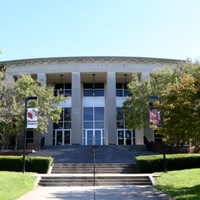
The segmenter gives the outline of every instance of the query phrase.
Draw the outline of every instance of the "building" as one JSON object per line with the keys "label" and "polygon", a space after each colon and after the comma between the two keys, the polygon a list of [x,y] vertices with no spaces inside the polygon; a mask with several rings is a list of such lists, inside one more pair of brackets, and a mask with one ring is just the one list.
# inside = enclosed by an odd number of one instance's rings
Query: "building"
{"label": "building", "polygon": [[[59,124],[54,124],[49,120],[48,133],[44,133],[45,141],[45,145],[137,145],[144,144],[144,134],[150,141],[155,139],[152,131],[147,128],[139,130],[130,130],[126,129],[120,112],[120,108],[128,95],[126,88],[127,83],[131,81],[132,73],[137,74],[141,81],[145,80],[155,69],[159,69],[167,67],[176,67],[179,63],[184,61],[178,60],[150,58],[124,57],[66,57],[62,58],[46,58],[6,61],[1,63],[6,67],[7,76],[15,76],[21,73],[31,74],[35,78],[42,81],[44,85],[50,86],[54,86],[56,91],[62,88],[62,93],[70,98],[61,103],[63,110]],[[27,142],[33,143],[41,139],[42,134],[36,134],[30,129],[27,133]]]}

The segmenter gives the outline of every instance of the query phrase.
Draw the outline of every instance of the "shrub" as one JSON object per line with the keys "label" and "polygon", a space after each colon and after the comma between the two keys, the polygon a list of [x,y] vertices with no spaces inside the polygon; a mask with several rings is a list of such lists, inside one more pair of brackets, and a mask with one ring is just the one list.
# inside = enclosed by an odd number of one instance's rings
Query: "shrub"
{"label": "shrub", "polygon": [[[169,171],[176,170],[188,169],[195,168],[199,168],[200,166],[200,154],[167,154],[166,157],[167,170]],[[136,157],[136,164],[139,172],[142,173],[147,173],[160,172],[164,170],[164,166],[163,155],[159,154],[160,155],[146,156],[140,156]]]}
{"label": "shrub", "polygon": [[[51,165],[53,161],[53,158],[49,157],[36,157],[32,156],[28,157],[27,155],[25,163],[25,171],[31,172],[42,173],[47,173],[49,168]],[[23,168],[23,157],[21,156],[0,156],[0,171],[10,171],[21,172]]]}

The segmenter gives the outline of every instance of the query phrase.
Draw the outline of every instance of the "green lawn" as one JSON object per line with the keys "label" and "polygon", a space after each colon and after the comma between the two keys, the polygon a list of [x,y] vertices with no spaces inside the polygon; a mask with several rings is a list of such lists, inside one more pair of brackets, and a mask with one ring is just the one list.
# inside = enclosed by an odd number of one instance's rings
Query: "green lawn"
{"label": "green lawn", "polygon": [[0,171],[0,199],[3,200],[16,200],[16,199],[34,188],[34,182],[37,179],[29,176],[32,174],[34,173],[24,173],[25,174],[18,172],[10,172]]}
{"label": "green lawn", "polygon": [[161,175],[161,177],[156,178],[156,188],[168,194],[173,197],[174,197],[178,200],[199,200],[200,198],[200,170],[199,168],[197,169],[193,169],[176,171],[172,171],[165,173],[155,173]]}

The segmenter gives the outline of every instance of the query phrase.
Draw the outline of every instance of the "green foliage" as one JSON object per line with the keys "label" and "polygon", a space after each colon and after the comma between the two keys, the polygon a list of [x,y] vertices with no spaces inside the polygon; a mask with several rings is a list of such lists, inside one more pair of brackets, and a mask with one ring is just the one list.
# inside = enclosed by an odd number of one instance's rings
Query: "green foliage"
{"label": "green foliage", "polygon": [[[140,82],[135,75],[129,85],[129,93],[132,95],[123,103],[122,111],[125,117],[125,122],[127,127],[133,129],[137,129],[145,127],[149,122],[149,113],[150,105],[153,103],[153,107],[158,109],[160,111],[163,123],[161,127],[149,126],[158,132],[157,133],[164,136],[166,141],[173,146],[180,147],[191,139],[198,143],[200,140],[200,65],[198,62],[194,63],[188,60],[188,61],[175,68],[166,68],[161,70],[157,70],[153,73],[150,76],[145,82]],[[149,96],[157,96],[160,101],[153,102],[149,99]]]}
{"label": "green foliage", "polygon": [[158,109],[162,111],[163,122],[164,122],[162,126],[158,129],[158,133],[166,136],[166,139],[177,146],[181,146],[187,142],[192,138],[196,140],[196,141],[200,141],[200,96],[197,91],[200,90],[197,86],[200,79],[200,70],[198,79],[189,74],[184,73],[177,83],[173,84],[174,83],[168,83],[165,91],[160,96],[162,103],[158,102],[155,105]]}
{"label": "green foliage", "polygon": [[64,97],[60,95],[54,96],[54,87],[45,87],[38,81],[33,79],[30,75],[25,75],[23,74],[18,77],[16,82],[10,79],[6,79],[2,78],[0,85],[0,136],[1,146],[5,146],[6,141],[6,137],[11,135],[15,136],[16,144],[17,146],[18,137],[23,133],[24,125],[24,120],[25,100],[27,97],[38,96],[38,101],[32,101],[28,102],[28,107],[37,107],[39,111],[37,132],[45,133],[47,130],[48,121],[50,118],[53,122],[57,123],[60,117],[60,112],[61,114],[62,108],[58,104],[63,101],[64,101]]}
{"label": "green foliage", "polygon": [[[199,168],[200,166],[200,154],[167,154],[166,157],[167,169],[168,171],[177,170],[187,169],[194,168]],[[164,170],[164,166],[163,155],[159,154],[160,155],[146,156],[140,156],[136,157],[136,164],[138,169],[140,173],[146,173],[161,172]]]}
{"label": "green foliage", "polygon": [[[26,167],[26,171],[31,172],[43,173],[47,173],[49,168],[51,165],[53,161],[53,158],[49,157],[35,157],[31,156],[31,157],[26,156],[26,160],[25,163]],[[0,156],[0,171],[13,171],[18,172],[22,171],[23,161],[23,157],[21,156]]]}
{"label": "green foliage", "polygon": [[133,75],[132,81],[128,84],[128,88],[129,92],[131,95],[131,97],[128,97],[126,101],[124,103],[122,108],[122,112],[125,114],[125,118],[124,119],[127,127],[131,129],[141,128],[145,127],[146,122],[148,119],[148,100],[150,93],[149,86],[148,82],[142,83],[141,83],[136,75]]}

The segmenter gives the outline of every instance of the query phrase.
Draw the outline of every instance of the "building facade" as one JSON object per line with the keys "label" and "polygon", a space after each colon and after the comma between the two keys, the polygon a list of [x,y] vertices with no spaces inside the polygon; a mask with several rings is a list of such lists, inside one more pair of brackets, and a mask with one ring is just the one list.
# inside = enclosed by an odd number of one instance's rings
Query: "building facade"
{"label": "building facade", "polygon": [[27,142],[33,143],[39,141],[43,135],[45,138],[45,145],[139,145],[144,144],[143,139],[144,135],[151,140],[154,140],[153,132],[147,128],[138,130],[128,130],[123,121],[123,117],[120,109],[128,96],[127,85],[131,80],[132,74],[136,74],[143,81],[156,69],[161,69],[167,67],[176,67],[179,63],[184,61],[179,60],[148,58],[124,57],[67,57],[63,58],[46,58],[6,61],[1,63],[6,67],[7,76],[16,76],[22,73],[30,74],[35,78],[41,81],[45,86],[53,86],[55,90],[60,92],[68,98],[63,102],[59,104],[63,109],[59,123],[55,124],[49,120],[48,129],[48,133],[42,134],[37,134],[32,130],[28,130],[27,135]]}

